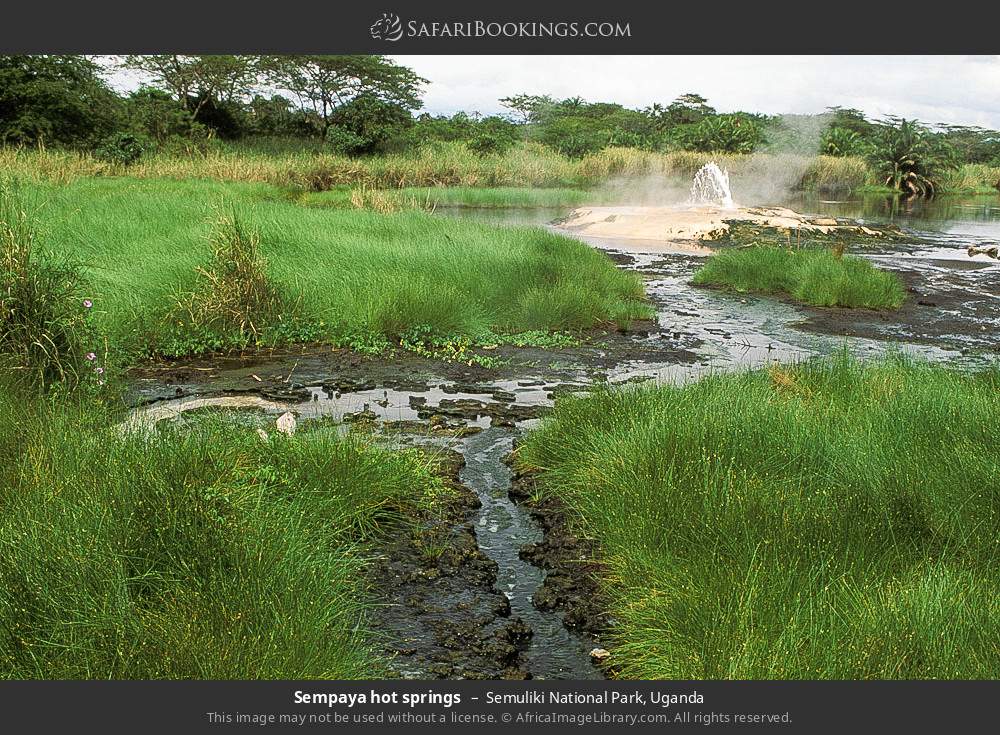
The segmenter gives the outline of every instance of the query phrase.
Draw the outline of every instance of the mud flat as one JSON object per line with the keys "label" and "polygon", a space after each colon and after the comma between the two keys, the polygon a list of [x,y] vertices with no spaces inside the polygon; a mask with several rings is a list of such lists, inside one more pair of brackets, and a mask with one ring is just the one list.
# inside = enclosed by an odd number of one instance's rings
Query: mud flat
{"label": "mud flat", "polygon": [[557,223],[557,227],[584,238],[608,239],[622,242],[628,250],[638,252],[656,252],[683,249],[705,253],[711,252],[706,243],[729,240],[738,228],[744,234],[769,234],[777,237],[802,236],[835,240],[848,237],[890,241],[898,237],[898,231],[892,228],[867,226],[853,221],[827,217],[809,217],[781,207],[725,208],[710,206],[603,206],[577,208]]}

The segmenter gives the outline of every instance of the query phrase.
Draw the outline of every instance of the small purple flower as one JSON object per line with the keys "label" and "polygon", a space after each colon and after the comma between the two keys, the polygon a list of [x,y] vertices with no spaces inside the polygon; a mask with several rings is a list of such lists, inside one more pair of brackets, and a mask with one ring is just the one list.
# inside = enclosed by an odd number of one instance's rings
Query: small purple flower
{"label": "small purple flower", "polygon": [[96,368],[95,369],[95,373],[98,375],[103,375],[104,371],[104,367],[98,367]]}
{"label": "small purple flower", "polygon": [[88,309],[92,308],[93,304],[92,300],[90,299],[85,299],[84,298],[83,303],[84,308]]}
{"label": "small purple flower", "polygon": [[94,362],[97,358],[96,354],[93,352],[89,352],[86,356],[87,361]]}

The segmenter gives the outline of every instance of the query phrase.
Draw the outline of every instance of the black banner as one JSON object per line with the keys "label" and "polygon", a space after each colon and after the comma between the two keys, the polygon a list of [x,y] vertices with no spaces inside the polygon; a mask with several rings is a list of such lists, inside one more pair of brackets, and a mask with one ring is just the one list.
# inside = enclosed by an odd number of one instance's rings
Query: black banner
{"label": "black banner", "polygon": [[456,0],[427,0],[420,2],[349,3],[338,0],[286,4],[177,1],[152,5],[119,2],[67,3],[58,9],[50,3],[22,3],[5,7],[0,24],[0,51],[7,53],[233,53],[550,54],[921,53],[987,54],[1000,52],[1000,35],[996,34],[995,11],[980,3],[964,8],[954,2],[932,14],[913,5],[840,2],[836,5],[788,1],[763,3],[537,2],[469,3]]}
{"label": "black banner", "polygon": [[954,733],[994,731],[996,724],[995,703],[1000,691],[1000,682],[455,682],[409,681],[387,682],[11,682],[0,685],[1,723],[7,733],[94,730],[106,733],[182,733],[291,732],[339,729],[352,732],[475,731],[483,733],[517,731],[537,732],[627,730],[635,732],[720,732],[747,731],[798,733]]}

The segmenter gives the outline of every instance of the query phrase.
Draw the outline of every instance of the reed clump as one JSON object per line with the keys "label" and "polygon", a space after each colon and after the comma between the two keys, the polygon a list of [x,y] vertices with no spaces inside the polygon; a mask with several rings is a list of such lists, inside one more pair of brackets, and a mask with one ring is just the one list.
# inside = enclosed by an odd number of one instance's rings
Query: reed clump
{"label": "reed clump", "polygon": [[261,252],[260,231],[243,215],[231,210],[220,215],[211,236],[212,260],[208,268],[198,268],[203,283],[189,303],[188,313],[192,323],[210,325],[218,323],[227,330],[234,330],[241,335],[258,335],[269,317],[281,307],[281,299],[267,272],[267,263]]}

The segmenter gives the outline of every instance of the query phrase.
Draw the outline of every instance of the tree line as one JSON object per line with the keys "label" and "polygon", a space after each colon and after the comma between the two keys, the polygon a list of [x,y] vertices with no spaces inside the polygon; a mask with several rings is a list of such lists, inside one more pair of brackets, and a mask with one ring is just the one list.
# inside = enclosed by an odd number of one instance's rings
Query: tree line
{"label": "tree line", "polygon": [[[652,151],[683,150],[726,153],[791,152],[806,155],[858,156],[867,159],[888,186],[912,193],[932,194],[941,173],[966,163],[1000,166],[1000,132],[967,126],[931,126],[899,118],[871,121],[856,109],[830,108],[821,115],[766,115],[749,112],[719,113],[703,96],[688,92],[669,102],[633,110],[617,103],[589,102],[579,97],[558,99],[545,95],[519,94],[500,99],[506,114],[485,116],[462,112],[447,116],[419,113],[425,81],[412,70],[379,55],[138,55],[112,57],[48,56],[0,56],[0,144],[20,146],[60,146],[89,150],[126,166],[148,151],[205,148],[217,140],[282,138],[350,156],[409,150],[434,141],[460,141],[479,154],[502,153],[522,140],[532,140],[570,157],[580,157],[616,145]],[[139,76],[140,87],[121,95],[107,83],[114,72]]]}

